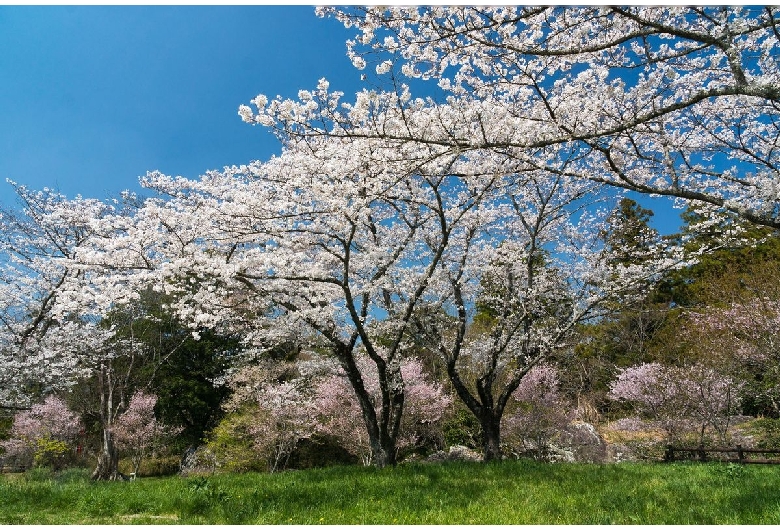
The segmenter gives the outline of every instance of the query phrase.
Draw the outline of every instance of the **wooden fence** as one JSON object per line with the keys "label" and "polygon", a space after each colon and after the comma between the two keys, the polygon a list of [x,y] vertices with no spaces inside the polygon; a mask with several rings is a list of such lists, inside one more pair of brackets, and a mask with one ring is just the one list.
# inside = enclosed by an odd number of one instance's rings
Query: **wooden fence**
{"label": "wooden fence", "polygon": [[[736,463],[751,464],[780,464],[780,449],[762,449],[744,448],[739,445],[732,448],[676,447],[668,445],[663,461],[670,462],[684,460],[732,462]],[[757,458],[753,455],[764,455],[766,458]],[[769,455],[775,455],[774,458]]]}

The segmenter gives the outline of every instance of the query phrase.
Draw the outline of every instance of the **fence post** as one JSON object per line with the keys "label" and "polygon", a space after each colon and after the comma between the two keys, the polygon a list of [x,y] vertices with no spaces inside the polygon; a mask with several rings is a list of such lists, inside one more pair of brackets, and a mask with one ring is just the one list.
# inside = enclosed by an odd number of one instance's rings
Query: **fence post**
{"label": "fence post", "polygon": [[674,462],[675,458],[674,457],[674,449],[673,447],[670,443],[667,447],[664,457],[664,461],[669,462]]}
{"label": "fence post", "polygon": [[703,447],[703,446],[700,445],[697,452],[700,459],[700,461],[705,462],[707,461],[706,453]]}
{"label": "fence post", "polygon": [[737,448],[738,458],[739,463],[745,463],[744,453],[740,444],[737,444]]}

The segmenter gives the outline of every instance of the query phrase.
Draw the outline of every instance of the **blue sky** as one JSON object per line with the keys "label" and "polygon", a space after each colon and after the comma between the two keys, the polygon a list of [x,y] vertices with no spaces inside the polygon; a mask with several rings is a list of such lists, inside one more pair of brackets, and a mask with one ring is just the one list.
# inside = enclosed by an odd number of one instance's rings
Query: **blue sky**
{"label": "blue sky", "polygon": [[[296,97],[299,89],[313,89],[321,77],[329,78],[332,89],[344,91],[346,100],[363,86],[359,73],[346,57],[344,41],[354,35],[332,19],[319,19],[311,6],[201,6],[179,7],[133,6],[0,6],[0,205],[13,205],[13,189],[4,182],[8,178],[34,189],[54,188],[69,196],[107,198],[127,189],[139,192],[138,177],[150,170],[193,178],[208,170],[265,158],[281,151],[278,141],[264,128],[247,125],[237,116],[237,109],[260,93]],[[655,223],[664,233],[677,228],[677,214],[662,202],[641,200],[656,211]]]}
{"label": "blue sky", "polygon": [[322,76],[347,94],[360,89],[360,75],[346,58],[344,41],[350,34],[335,20],[318,18],[310,6],[180,7],[132,6],[128,7],[0,6],[0,202],[7,205],[14,195],[5,181],[6,177],[33,188],[54,187],[69,196],[109,197],[125,189],[138,189],[137,177],[153,169],[194,178],[206,170],[266,158],[280,150],[277,140],[264,129],[242,123],[236,109],[261,93],[295,97],[299,89],[314,88]]}

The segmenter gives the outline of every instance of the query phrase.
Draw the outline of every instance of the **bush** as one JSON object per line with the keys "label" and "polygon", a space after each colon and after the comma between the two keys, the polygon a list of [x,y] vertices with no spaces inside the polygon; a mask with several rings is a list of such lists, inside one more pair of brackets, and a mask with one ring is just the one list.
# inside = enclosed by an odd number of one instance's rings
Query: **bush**
{"label": "bush", "polygon": [[14,416],[9,439],[0,442],[0,446],[5,451],[3,459],[6,465],[23,469],[32,466],[50,466],[60,470],[76,456],[73,448],[82,426],[79,417],[67,408],[63,401],[54,396],[50,396],[41,404],[34,405],[30,410],[21,411]]}
{"label": "bush", "polygon": [[454,412],[445,419],[442,426],[444,441],[444,445],[448,447],[453,446],[464,446],[474,449],[481,448],[481,428],[479,422],[472,412],[466,408],[459,399],[454,404]]}
{"label": "bush", "polygon": [[337,465],[356,465],[360,463],[358,458],[347,451],[341,446],[335,438],[326,436],[316,435],[309,439],[303,440],[293,452],[288,463],[288,468],[299,469],[304,469],[319,468]]}
{"label": "bush", "polygon": [[13,422],[13,417],[0,417],[0,440],[7,439],[9,437]]}
{"label": "bush", "polygon": [[505,442],[517,454],[543,460],[553,458],[553,442],[560,442],[561,436],[574,418],[574,411],[565,400],[559,389],[558,370],[551,365],[541,364],[532,368],[524,377],[513,395],[516,407],[512,413],[506,414],[502,422],[502,429]]}
{"label": "bush", "polygon": [[[138,477],[147,477],[168,476],[177,474],[180,470],[181,464],[181,457],[176,455],[163,455],[146,458],[142,461],[137,474]],[[134,472],[135,466],[130,458],[120,459],[119,468],[122,473],[129,474]]]}
{"label": "bush", "polygon": [[254,438],[252,432],[257,422],[258,409],[254,406],[248,406],[226,416],[208,435],[205,449],[214,456],[216,469],[228,472],[265,471],[267,465],[254,448]]}
{"label": "bush", "polygon": [[90,482],[92,470],[87,468],[77,467],[71,467],[58,472],[55,477],[56,482],[60,484],[83,483]]}
{"label": "bush", "polygon": [[766,418],[758,418],[748,423],[745,427],[745,431],[755,439],[753,445],[757,448],[767,449],[774,448],[780,448],[780,419]]}
{"label": "bush", "polygon": [[61,440],[52,439],[47,437],[42,437],[35,440],[35,448],[33,459],[35,467],[52,467],[54,470],[63,468],[69,452],[69,448],[68,444]]}

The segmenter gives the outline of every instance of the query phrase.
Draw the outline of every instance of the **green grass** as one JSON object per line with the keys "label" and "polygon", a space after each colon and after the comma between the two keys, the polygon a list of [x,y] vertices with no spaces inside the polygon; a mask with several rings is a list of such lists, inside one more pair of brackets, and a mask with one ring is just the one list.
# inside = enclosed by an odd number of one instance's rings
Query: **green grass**
{"label": "green grass", "polygon": [[356,467],[341,467],[266,475],[253,473],[187,478],[148,478],[126,483],[91,483],[86,472],[73,470],[55,476],[42,472],[0,477],[0,524],[442,524],[780,524],[780,468],[769,466],[744,466],[696,463],[587,465],[583,464],[549,464],[509,461],[495,464],[466,463],[405,465],[382,470]]}

